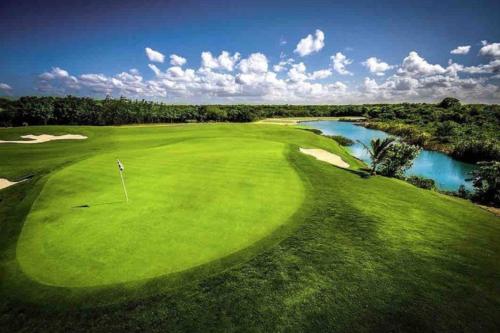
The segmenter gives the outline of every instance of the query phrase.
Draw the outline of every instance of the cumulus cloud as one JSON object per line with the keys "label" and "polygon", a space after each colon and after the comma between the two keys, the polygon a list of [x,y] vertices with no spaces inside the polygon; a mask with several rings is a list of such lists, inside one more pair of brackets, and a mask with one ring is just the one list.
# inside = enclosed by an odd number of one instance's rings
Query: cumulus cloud
{"label": "cumulus cloud", "polygon": [[352,73],[347,70],[346,66],[352,63],[352,60],[347,58],[345,55],[340,52],[335,53],[337,54],[331,56],[330,58],[332,62],[333,67],[336,72],[342,75],[352,75]]}
{"label": "cumulus cloud", "polygon": [[413,50],[404,60],[396,73],[379,83],[373,79],[365,78],[360,90],[360,98],[372,101],[435,101],[447,96],[456,96],[467,101],[498,101],[499,87],[489,83],[487,77],[471,78],[462,78],[459,73],[487,72],[493,73],[495,64],[486,64],[472,67],[468,67],[449,61],[448,66],[444,67],[438,64],[431,64]]}
{"label": "cumulus cloud", "polygon": [[306,37],[300,40],[295,49],[294,52],[297,53],[302,57],[310,54],[315,52],[319,52],[325,45],[324,41],[325,37],[324,33],[320,30],[318,28],[315,32],[315,38],[310,34]]}
{"label": "cumulus cloud", "polygon": [[450,54],[463,55],[468,54],[470,50],[471,46],[470,45],[467,45],[463,46],[459,46],[456,48],[450,51]]}
{"label": "cumulus cloud", "polygon": [[9,85],[5,83],[1,83],[0,81],[0,91],[6,92],[7,93],[11,91],[12,89],[13,88]]}
{"label": "cumulus cloud", "polygon": [[165,56],[161,53],[148,47],[146,47],[145,50],[147,56],[150,62],[157,62],[162,63],[164,62]]}
{"label": "cumulus cloud", "polygon": [[211,70],[212,69],[224,69],[228,71],[233,71],[235,65],[240,58],[240,53],[237,52],[232,55],[226,51],[222,51],[220,55],[216,58],[209,52],[206,51],[201,53],[202,63],[202,68]]}
{"label": "cumulus cloud", "polygon": [[182,66],[188,61],[183,57],[179,56],[175,54],[171,54],[173,55],[170,55],[170,64],[174,66]]}
{"label": "cumulus cloud", "polygon": [[489,73],[496,74],[500,74],[500,59],[495,59],[486,64],[480,64],[476,66],[470,66],[466,67],[462,66],[461,71],[471,74],[485,74]]}
{"label": "cumulus cloud", "polygon": [[318,70],[311,73],[310,78],[312,80],[317,80],[324,79],[332,75],[332,71],[329,69],[324,69],[322,70]]}
{"label": "cumulus cloud", "polygon": [[43,92],[54,92],[60,94],[77,90],[80,88],[78,80],[75,76],[71,75],[65,70],[58,67],[53,67],[51,71],[40,74],[38,78],[38,82],[37,89]]}
{"label": "cumulus cloud", "polygon": [[287,67],[294,63],[294,59],[290,58],[289,59],[280,61],[279,63],[273,66],[273,71],[277,72],[281,72],[285,70],[286,70]]}
{"label": "cumulus cloud", "polygon": [[412,50],[408,56],[403,59],[402,67],[397,71],[401,74],[403,73],[409,75],[431,75],[442,74],[446,72],[446,71],[441,65],[437,64],[431,64],[423,58],[416,52]]}
{"label": "cumulus cloud", "polygon": [[390,65],[375,57],[371,57],[362,62],[363,66],[367,67],[370,72],[371,73],[378,76],[383,76],[387,70],[394,68],[394,66]]}
{"label": "cumulus cloud", "polygon": [[495,58],[500,58],[500,43],[489,43],[483,39],[482,44],[484,46],[482,46],[479,52],[482,55],[489,56]]}
{"label": "cumulus cloud", "polygon": [[311,81],[324,79],[332,75],[332,71],[329,69],[318,70],[311,73],[307,73],[305,64],[302,62],[297,64],[291,65],[291,67],[287,74],[288,77],[291,82],[301,82],[309,80]]}
{"label": "cumulus cloud", "polygon": [[[174,60],[166,70],[153,62],[148,65],[151,71],[148,80],[136,69],[112,75],[100,73],[86,73],[79,75],[72,75],[67,70],[57,67],[38,76],[38,89],[43,92],[54,94],[63,94],[74,93],[81,95],[102,96],[106,95],[156,99],[174,102],[178,101],[190,103],[243,103],[248,102],[265,103],[361,103],[411,101],[421,101],[432,102],[447,96],[455,96],[467,102],[500,102],[500,92],[497,80],[500,73],[500,60],[493,57],[491,51],[483,51],[493,58],[487,63],[471,66],[467,66],[451,61],[444,65],[431,63],[415,51],[410,52],[398,65],[390,65],[375,57],[368,58],[362,63],[374,76],[348,85],[344,82],[332,80],[333,71],[342,75],[351,74],[346,67],[353,62],[340,52],[331,57],[331,67],[309,72],[306,64],[283,56],[277,64],[270,66],[268,58],[264,53],[252,53],[241,59],[240,54],[223,51],[217,58],[209,52],[202,52],[202,65],[197,69],[183,67],[187,62]],[[391,75],[387,75],[387,71],[392,68],[399,68]]]}
{"label": "cumulus cloud", "polygon": [[252,53],[248,58],[241,60],[238,66],[239,70],[243,73],[264,73],[268,71],[268,62],[267,58],[264,54],[260,53]]}

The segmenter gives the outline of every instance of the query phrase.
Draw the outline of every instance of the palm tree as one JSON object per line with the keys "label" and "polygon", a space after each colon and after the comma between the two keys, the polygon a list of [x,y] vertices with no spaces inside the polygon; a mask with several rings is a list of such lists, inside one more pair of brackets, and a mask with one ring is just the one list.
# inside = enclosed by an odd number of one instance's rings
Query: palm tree
{"label": "palm tree", "polygon": [[362,144],[365,149],[369,154],[371,158],[371,167],[372,165],[371,174],[375,176],[377,167],[383,160],[386,156],[388,149],[396,140],[396,139],[392,137],[388,137],[384,139],[377,138],[370,141],[370,147],[369,147],[361,141],[357,140],[360,144]]}

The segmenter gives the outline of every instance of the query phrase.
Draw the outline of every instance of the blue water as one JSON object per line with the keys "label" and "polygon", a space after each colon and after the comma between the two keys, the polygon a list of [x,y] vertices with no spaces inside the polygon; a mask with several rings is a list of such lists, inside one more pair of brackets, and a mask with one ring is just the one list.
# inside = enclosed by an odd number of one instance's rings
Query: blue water
{"label": "blue water", "polygon": [[[406,173],[406,175],[415,175],[433,179],[439,189],[453,191],[458,189],[460,185],[464,185],[468,189],[472,189],[472,184],[464,179],[470,178],[470,173],[476,166],[458,161],[443,153],[425,150],[422,150],[415,160],[413,165]],[[341,135],[354,141],[358,140],[368,145],[373,138],[384,138],[390,136],[382,131],[367,128],[355,125],[350,122],[328,121],[315,121],[313,122],[306,122],[302,124],[321,130],[324,134],[331,135]],[[348,148],[352,155],[368,163],[370,159],[368,154],[361,144],[357,142]]]}

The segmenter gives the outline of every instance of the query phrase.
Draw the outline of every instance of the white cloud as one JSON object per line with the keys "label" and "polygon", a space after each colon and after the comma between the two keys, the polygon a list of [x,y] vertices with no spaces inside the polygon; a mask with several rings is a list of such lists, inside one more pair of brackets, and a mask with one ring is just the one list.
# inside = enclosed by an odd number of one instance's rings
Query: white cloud
{"label": "white cloud", "polygon": [[479,52],[482,55],[489,56],[495,58],[500,58],[500,43],[489,43],[483,39],[482,43],[482,47]]}
{"label": "white cloud", "polygon": [[160,76],[162,72],[161,71],[156,65],[152,64],[148,64],[148,67],[154,72],[156,76]]}
{"label": "white cloud", "polygon": [[234,66],[236,63],[240,58],[240,54],[236,52],[235,54],[231,56],[229,52],[225,51],[222,51],[218,58],[218,61],[221,67],[229,71],[232,71]]}
{"label": "white cloud", "polygon": [[156,62],[163,63],[165,58],[165,57],[163,54],[148,47],[146,47],[145,50],[146,54],[148,58],[151,62]]}
{"label": "white cloud", "polygon": [[273,66],[273,71],[277,72],[281,72],[283,71],[289,66],[294,63],[294,59],[290,58],[289,59],[280,61],[279,63]]}
{"label": "white cloud", "polygon": [[58,67],[53,67],[51,71],[42,73],[38,77],[38,82],[37,89],[43,92],[53,91],[59,94],[65,93],[68,91],[72,91],[77,90],[80,88],[78,80],[75,76],[70,75],[67,71]]}
{"label": "white cloud", "polygon": [[302,61],[301,63],[292,65],[289,71],[288,72],[288,76],[291,81],[296,82],[304,81],[308,79],[308,75],[306,73],[306,67],[305,65]]}
{"label": "white cloud", "polygon": [[402,67],[398,70],[398,73],[404,73],[408,75],[417,75],[415,76],[424,75],[431,75],[442,74],[446,72],[446,71],[441,65],[437,64],[434,65],[429,63],[423,58],[419,56],[417,52],[411,51],[407,57],[403,59]]}
{"label": "white cloud", "polygon": [[310,75],[310,79],[313,80],[324,79],[332,75],[332,71],[329,69],[322,69],[324,70],[319,70],[315,71]]}
{"label": "white cloud", "polygon": [[170,64],[174,66],[182,66],[188,61],[183,57],[179,56],[175,54],[171,54],[173,55],[170,55]]}
{"label": "white cloud", "polygon": [[310,34],[306,37],[300,40],[295,49],[294,52],[299,54],[302,57],[310,54],[315,52],[319,52],[325,45],[324,41],[325,37],[324,33],[319,29],[315,31],[315,38]]}
{"label": "white cloud", "polygon": [[8,92],[12,90],[12,87],[9,85],[5,83],[1,83],[0,81],[0,91]]}
{"label": "white cloud", "polygon": [[209,52],[206,51],[201,53],[202,63],[202,68],[211,70],[212,69],[224,69],[228,71],[233,71],[235,65],[240,58],[240,53],[237,52],[232,55],[226,51],[222,51],[220,55],[216,58]]}
{"label": "white cloud", "polygon": [[337,54],[331,56],[330,58],[332,62],[334,70],[340,74],[343,75],[352,75],[352,73],[347,70],[346,66],[352,63],[352,60],[347,58],[345,55],[340,52],[335,53]]}
{"label": "white cloud", "polygon": [[359,98],[363,100],[376,101],[435,101],[447,96],[455,96],[465,101],[480,101],[499,102],[499,87],[488,83],[488,77],[470,78],[461,78],[459,74],[463,72],[470,73],[476,72],[487,73],[494,73],[496,64],[492,61],[490,64],[468,67],[455,63],[450,60],[447,67],[436,64],[431,64],[415,52],[410,52],[408,56],[404,58],[402,64],[396,74],[391,76],[381,83],[377,83],[374,79],[366,78],[360,88]]}
{"label": "white cloud", "polygon": [[248,58],[241,60],[238,66],[239,70],[243,73],[263,73],[268,71],[268,63],[267,58],[264,54],[260,53],[252,53]]}
{"label": "white cloud", "polygon": [[385,75],[385,71],[386,71],[395,67],[391,65],[390,65],[375,57],[371,57],[362,62],[363,66],[367,67],[370,72],[370,73],[374,74],[378,76],[382,76]]}
{"label": "white cloud", "polygon": [[309,80],[312,81],[317,80],[324,79],[332,75],[332,71],[329,69],[318,70],[311,73],[307,73],[305,64],[303,62],[296,64],[292,65],[290,69],[287,74],[288,77],[291,82],[301,82]]}
{"label": "white cloud", "polygon": [[500,59],[496,59],[491,61],[487,64],[482,64],[475,66],[462,67],[461,71],[471,74],[500,73]]}
{"label": "white cloud", "polygon": [[[122,96],[189,103],[333,103],[359,103],[417,101],[433,102],[447,96],[455,96],[466,102],[500,102],[500,91],[497,79],[500,72],[500,59],[493,59],[488,63],[468,67],[451,61],[444,65],[431,63],[414,51],[404,58],[399,66],[389,65],[377,58],[369,58],[363,63],[378,79],[366,78],[362,82],[348,84],[338,81],[334,82],[330,79],[334,71],[344,75],[351,73],[345,67],[353,62],[340,52],[331,57],[333,67],[309,72],[305,63],[283,58],[271,70],[267,57],[262,53],[253,53],[240,61],[240,54],[223,51],[217,58],[207,51],[202,54],[202,65],[199,69],[185,68],[179,65],[173,65],[164,70],[153,64],[149,64],[151,79],[145,79],[137,69],[112,75],[88,73],[75,76],[58,66],[38,76],[38,87],[40,91],[52,94],[64,94],[73,93],[90,96],[104,96],[108,94],[115,97]],[[389,67],[399,67],[395,74],[385,77],[378,73],[387,73]]]}
{"label": "white cloud", "polygon": [[459,46],[456,48],[450,51],[450,54],[463,55],[468,54],[470,50],[471,46],[470,45],[467,45],[463,46]]}

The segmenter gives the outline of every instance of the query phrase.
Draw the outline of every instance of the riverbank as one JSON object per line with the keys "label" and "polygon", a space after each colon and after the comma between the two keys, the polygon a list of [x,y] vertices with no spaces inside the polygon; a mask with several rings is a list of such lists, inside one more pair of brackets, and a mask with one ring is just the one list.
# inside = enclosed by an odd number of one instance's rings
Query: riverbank
{"label": "riverbank", "polygon": [[373,120],[367,119],[363,121],[355,121],[357,125],[372,129],[380,130],[390,134],[399,136],[402,140],[410,144],[413,144],[428,150],[440,152],[448,155],[457,160],[468,163],[476,163],[482,161],[500,160],[500,146],[495,138],[486,139],[471,138],[467,132],[461,133],[459,137],[453,128],[443,129],[441,134],[439,131],[432,132],[422,129],[417,126],[398,122],[385,122],[378,120]]}
{"label": "riverbank", "polygon": [[346,116],[342,117],[300,117],[278,118],[268,118],[260,120],[255,123],[267,124],[288,125],[294,126],[298,125],[302,122],[309,121],[344,121],[361,121],[366,119],[365,117],[351,116]]}
{"label": "riverbank", "polygon": [[[406,173],[407,176],[418,176],[432,179],[436,182],[436,186],[439,190],[446,191],[457,191],[461,185],[465,186],[467,190],[472,190],[472,184],[466,181],[470,176],[470,172],[474,169],[474,165],[461,162],[443,153],[424,149],[420,153],[415,160],[413,165]],[[313,129],[314,132],[321,133],[327,136],[338,135],[342,136],[354,141],[354,144],[348,147],[348,151],[355,157],[360,159],[366,163],[370,163],[370,158],[361,142],[366,145],[369,145],[371,140],[377,138],[383,139],[389,136],[387,132],[376,129],[369,128],[369,126],[355,126],[366,122],[354,122],[350,121],[346,122],[336,121],[311,121],[301,124]]]}
{"label": "riverbank", "polygon": [[364,121],[352,121],[357,125],[362,126],[366,128],[384,131],[392,135],[399,136],[404,142],[415,145],[428,150],[440,152],[452,156],[453,148],[448,143],[448,145],[432,141],[432,136],[429,132],[421,131],[408,125],[400,124],[396,125],[373,121],[367,119]]}

